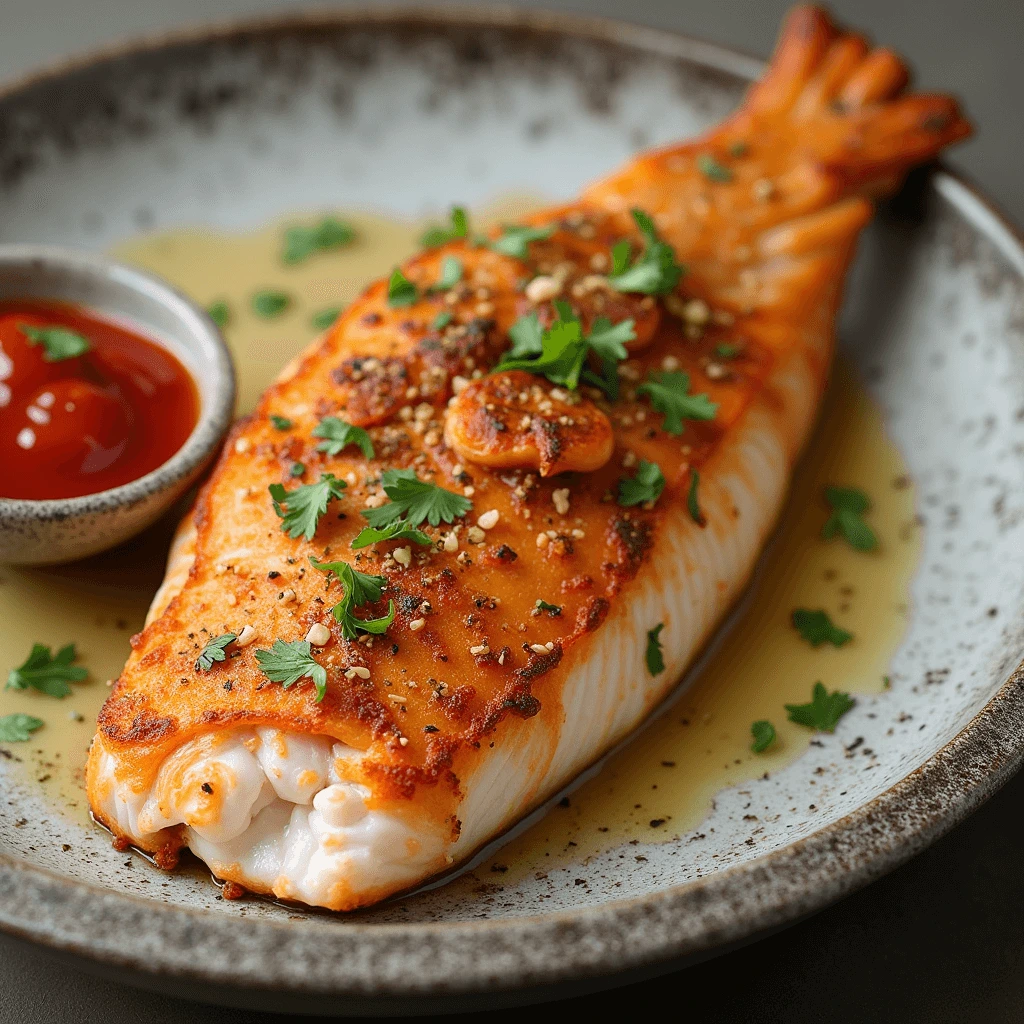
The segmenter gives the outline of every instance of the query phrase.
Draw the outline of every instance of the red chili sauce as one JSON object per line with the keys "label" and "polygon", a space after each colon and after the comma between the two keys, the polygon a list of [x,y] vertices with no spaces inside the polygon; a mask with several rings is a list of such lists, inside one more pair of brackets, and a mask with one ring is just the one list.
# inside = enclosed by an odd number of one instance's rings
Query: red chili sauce
{"label": "red chili sauce", "polygon": [[80,307],[32,301],[0,303],[0,498],[55,499],[91,494],[131,482],[162,465],[184,444],[199,418],[199,400],[195,382],[179,361],[166,349],[129,329]]}

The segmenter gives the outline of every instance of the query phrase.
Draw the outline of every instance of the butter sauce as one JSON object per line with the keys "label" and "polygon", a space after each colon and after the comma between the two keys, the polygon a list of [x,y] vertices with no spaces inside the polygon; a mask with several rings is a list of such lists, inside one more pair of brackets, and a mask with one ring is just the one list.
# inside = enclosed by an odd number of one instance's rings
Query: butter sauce
{"label": "butter sauce", "polygon": [[[807,702],[815,681],[856,694],[880,691],[891,658],[907,626],[910,585],[921,553],[912,488],[897,450],[885,437],[883,420],[849,369],[840,362],[807,455],[799,467],[781,527],[732,626],[702,664],[688,690],[561,805],[483,862],[481,873],[492,867],[508,882],[529,873],[576,862],[632,839],[668,840],[699,824],[720,789],[781,769],[806,749],[813,733],[786,721],[783,704]],[[92,677],[62,702],[31,692],[0,691],[0,714],[25,711],[48,723],[28,743],[8,745],[60,804],[83,820],[87,814],[81,774],[97,711],[108,691],[103,680],[117,676],[161,577],[172,522],[166,519],[130,548],[74,566],[33,569],[0,567],[0,670],[22,662],[33,640],[57,646],[75,640]],[[315,334],[314,315],[351,301],[369,281],[383,275],[415,248],[422,226],[363,214],[341,215],[357,229],[355,243],[287,267],[281,260],[283,228],[298,217],[247,235],[188,229],[135,240],[119,248],[115,256],[160,274],[202,303],[225,302],[229,316],[224,332],[238,362],[241,413],[248,411],[274,375]],[[829,483],[861,487],[874,502],[868,520],[880,538],[879,550],[867,555],[819,537],[826,513],[821,494]],[[796,608],[824,609],[855,638],[841,649],[809,646],[792,627],[789,614]],[[253,294],[270,289],[284,291],[292,301],[280,315],[266,320],[252,311]],[[765,754],[752,754],[750,726],[758,718],[772,721],[780,738]],[[510,199],[485,212],[481,219],[509,219],[536,204]]]}

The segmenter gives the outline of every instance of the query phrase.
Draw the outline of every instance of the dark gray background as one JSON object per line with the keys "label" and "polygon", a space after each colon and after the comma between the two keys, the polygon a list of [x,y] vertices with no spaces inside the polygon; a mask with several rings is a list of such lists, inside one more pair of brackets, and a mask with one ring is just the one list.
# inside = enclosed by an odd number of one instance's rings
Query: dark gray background
{"label": "dark gray background", "polygon": [[[1019,776],[975,816],[906,867],[810,920],[752,946],[663,979],[558,1005],[556,1012],[589,1015],[667,1011],[673,1018],[724,1021],[979,1022],[1024,1021],[1024,828],[1021,823],[1024,776]],[[835,0],[833,12],[911,58],[920,86],[956,92],[978,127],[978,138],[959,148],[950,162],[973,178],[1019,224],[1024,222],[1024,0]],[[8,80],[41,64],[122,38],[190,23],[297,6],[276,0],[0,0],[0,77]],[[0,1023],[8,1024],[174,1024],[236,1024],[256,1018],[262,1023],[289,1019],[190,1004],[101,981],[55,962],[46,954],[0,938]],[[546,0],[528,5],[614,16],[674,29],[767,56],[787,3],[783,0]],[[489,1013],[496,1023],[524,1011]]]}

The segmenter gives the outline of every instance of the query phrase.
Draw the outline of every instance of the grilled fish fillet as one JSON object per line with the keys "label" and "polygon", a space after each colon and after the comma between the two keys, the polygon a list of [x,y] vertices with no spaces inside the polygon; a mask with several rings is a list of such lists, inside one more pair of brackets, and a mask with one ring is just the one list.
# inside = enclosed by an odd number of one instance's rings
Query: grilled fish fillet
{"label": "grilled fish fillet", "polygon": [[[449,869],[557,791],[639,723],[669,691],[742,591],[783,505],[793,466],[811,429],[828,374],[844,275],[875,198],[895,190],[908,169],[970,132],[952,99],[904,93],[908,74],[897,55],[835,29],[816,8],[792,12],[768,72],[731,119],[702,138],[642,156],[568,205],[537,214],[518,256],[459,237],[411,258],[401,270],[418,291],[401,307],[379,281],[280,375],[251,416],[238,423],[171,552],[166,581],[101,714],[87,769],[93,814],[114,833],[171,868],[187,846],[219,876],[249,890],[343,911],[372,903]],[[554,322],[556,300],[567,301],[587,332],[633,320],[616,401],[587,382],[572,390],[526,368],[494,371],[516,319],[534,310],[543,326]],[[353,550],[364,510],[383,506],[382,472],[399,468],[472,500],[471,512],[427,531],[429,548],[400,539]],[[688,273],[665,295],[625,291],[609,286],[610,251],[623,238],[641,251],[633,209],[647,213]],[[312,567],[310,556],[386,578],[382,599],[357,610],[363,618],[397,612],[386,632],[349,639],[330,610],[344,595],[339,580]],[[267,487],[313,484],[326,472],[347,483],[307,539],[285,533]],[[328,679],[322,701],[310,677],[286,687],[264,675],[256,651],[307,638]],[[714,403],[713,418],[673,424],[641,386],[649,375],[687,372],[692,390]],[[369,431],[374,458],[352,445],[328,455],[313,432],[330,415]],[[666,482],[658,500],[620,505],[619,484],[644,462],[658,464]],[[665,669],[655,674],[644,664],[648,632],[660,625]],[[235,633],[222,662],[195,664],[208,640]],[[462,282],[433,291],[450,256],[462,261]]]}

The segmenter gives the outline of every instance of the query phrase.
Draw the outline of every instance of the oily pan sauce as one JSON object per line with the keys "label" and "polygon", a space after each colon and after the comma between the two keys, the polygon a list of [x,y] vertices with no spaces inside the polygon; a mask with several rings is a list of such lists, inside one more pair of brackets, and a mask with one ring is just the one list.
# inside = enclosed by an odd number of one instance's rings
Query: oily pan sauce
{"label": "oily pan sauce", "polygon": [[62,304],[24,301],[0,303],[0,497],[31,499],[58,499],[95,493],[133,481],[162,465],[183,445],[198,420],[199,400],[194,380],[173,354],[125,326],[102,318],[84,308]]}

